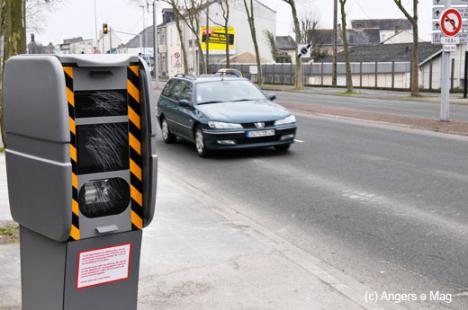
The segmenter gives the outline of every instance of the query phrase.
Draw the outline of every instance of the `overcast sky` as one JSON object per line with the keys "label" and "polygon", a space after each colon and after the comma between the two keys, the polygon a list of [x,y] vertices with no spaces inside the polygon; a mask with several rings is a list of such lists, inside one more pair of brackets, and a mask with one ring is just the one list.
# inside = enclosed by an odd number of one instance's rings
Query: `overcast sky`
{"label": "overcast sky", "polygon": [[[44,44],[51,42],[55,44],[60,43],[66,38],[81,36],[85,38],[94,38],[95,34],[94,1],[96,1],[98,31],[103,22],[107,22],[114,30],[131,33],[138,33],[143,27],[142,17],[143,9],[138,6],[139,0],[63,0],[61,4],[53,11],[45,15],[45,19],[42,23],[42,30],[36,34],[37,40]],[[398,9],[392,0],[348,0],[347,9],[348,19],[389,18],[404,18],[403,14]],[[332,27],[333,7],[333,0],[297,0],[298,12],[309,12],[318,17],[322,28],[328,28]],[[289,6],[281,0],[260,0],[278,12],[285,12],[277,15],[277,35],[291,34],[292,23],[289,11]],[[432,0],[420,0],[420,37],[430,41],[432,5]],[[152,18],[151,13],[145,11],[145,20],[146,26],[152,24]],[[128,41],[132,36],[119,34],[124,42]],[[410,8],[413,0],[402,0]]]}

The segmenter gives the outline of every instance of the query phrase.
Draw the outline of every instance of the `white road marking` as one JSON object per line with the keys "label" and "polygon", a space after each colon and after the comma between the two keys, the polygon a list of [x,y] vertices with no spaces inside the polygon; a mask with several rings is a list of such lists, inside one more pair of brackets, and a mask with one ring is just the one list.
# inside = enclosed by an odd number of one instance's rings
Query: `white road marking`
{"label": "white road marking", "polygon": [[300,143],[304,143],[304,141],[303,140],[295,139],[295,142]]}

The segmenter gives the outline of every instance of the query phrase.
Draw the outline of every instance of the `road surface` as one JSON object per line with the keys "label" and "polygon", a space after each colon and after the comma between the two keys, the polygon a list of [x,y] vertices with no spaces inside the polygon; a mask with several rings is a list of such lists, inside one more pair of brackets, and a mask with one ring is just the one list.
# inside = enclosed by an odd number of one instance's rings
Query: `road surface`
{"label": "road surface", "polygon": [[[430,102],[425,102],[406,100],[364,98],[349,96],[336,96],[319,94],[288,92],[271,92],[276,94],[278,103],[286,102],[291,103],[302,103],[320,105],[332,107],[347,108],[371,112],[388,113],[404,116],[428,118],[439,120],[440,107],[438,103]],[[451,120],[460,121],[468,121],[468,105],[451,104],[450,109]],[[265,92],[270,93],[269,90]]]}
{"label": "road surface", "polygon": [[278,154],[271,150],[266,150],[221,154],[209,159],[199,159],[192,145],[185,142],[167,146],[159,139],[158,148],[161,169],[169,171],[183,183],[196,188],[218,201],[220,206],[233,209],[249,217],[271,231],[378,292],[414,294],[437,292],[453,294],[452,304],[432,301],[404,303],[407,308],[418,309],[422,307],[460,309],[468,307],[468,160],[468,139],[407,129],[366,125],[359,121],[344,121],[314,117],[298,117],[299,140],[288,154]]}

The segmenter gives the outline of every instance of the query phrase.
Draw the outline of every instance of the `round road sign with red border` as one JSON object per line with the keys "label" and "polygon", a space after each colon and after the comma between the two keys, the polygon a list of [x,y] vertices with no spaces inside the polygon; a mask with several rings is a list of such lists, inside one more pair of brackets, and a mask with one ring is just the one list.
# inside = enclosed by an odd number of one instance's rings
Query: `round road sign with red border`
{"label": "round road sign with red border", "polygon": [[462,16],[458,9],[453,8],[449,8],[444,11],[441,17],[440,23],[442,32],[445,35],[450,37],[455,36],[459,33],[462,28]]}

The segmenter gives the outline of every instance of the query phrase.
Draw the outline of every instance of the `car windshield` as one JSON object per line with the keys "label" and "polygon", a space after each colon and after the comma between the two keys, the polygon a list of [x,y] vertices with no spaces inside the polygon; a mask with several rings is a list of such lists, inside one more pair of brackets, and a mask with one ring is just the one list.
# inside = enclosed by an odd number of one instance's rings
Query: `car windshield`
{"label": "car windshield", "polygon": [[196,87],[196,100],[197,104],[201,104],[221,102],[241,101],[260,100],[266,99],[260,90],[256,88],[253,84],[245,80],[233,80],[231,81],[220,81],[199,83]]}

